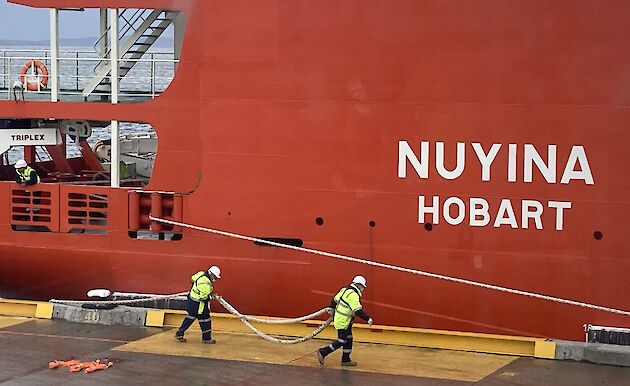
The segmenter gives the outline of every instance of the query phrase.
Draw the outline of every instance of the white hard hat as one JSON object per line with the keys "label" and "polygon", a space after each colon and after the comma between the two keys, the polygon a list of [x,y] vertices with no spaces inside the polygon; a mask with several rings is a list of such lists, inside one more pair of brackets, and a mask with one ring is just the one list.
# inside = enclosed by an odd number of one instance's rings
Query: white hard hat
{"label": "white hard hat", "polygon": [[15,167],[16,169],[21,168],[25,168],[27,165],[26,161],[22,159],[20,159],[15,163]]}
{"label": "white hard hat", "polygon": [[365,287],[367,287],[366,280],[363,276],[359,275],[357,276],[355,276],[352,282],[353,283],[360,284],[364,286]]}
{"label": "white hard hat", "polygon": [[215,266],[213,266],[208,269],[208,273],[209,273],[213,274],[216,278],[220,278],[220,271],[219,267]]}

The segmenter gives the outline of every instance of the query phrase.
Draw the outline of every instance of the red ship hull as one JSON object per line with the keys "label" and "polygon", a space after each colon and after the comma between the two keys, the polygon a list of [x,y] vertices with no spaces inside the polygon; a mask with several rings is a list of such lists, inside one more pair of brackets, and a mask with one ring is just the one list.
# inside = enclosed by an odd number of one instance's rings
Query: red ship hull
{"label": "red ship hull", "polygon": [[[0,102],[0,116],[140,121],[150,123],[159,136],[159,152],[148,190],[186,192],[200,186],[184,200],[183,222],[254,236],[302,239],[306,247],[492,284],[627,310],[630,213],[627,193],[630,165],[624,145],[630,138],[630,54],[630,3],[622,1],[526,1],[316,0],[118,1],[110,0],[90,6],[178,8],[187,14],[187,28],[178,72],[168,90],[153,101],[134,105],[27,102]],[[573,306],[232,239],[186,229],[180,241],[137,240],[129,237],[127,191],[113,188],[108,235],[12,232],[8,208],[0,210],[0,290],[4,296],[35,298],[77,298],[93,287],[150,294],[186,291],[190,274],[217,264],[223,273],[215,288],[244,313],[286,316],[301,315],[326,305],[335,291],[359,273],[368,279],[363,305],[378,324],[539,336],[582,340],[584,323],[627,326],[628,317]],[[549,145],[555,145],[554,183],[536,166],[527,182],[525,146],[531,143],[548,166]],[[421,161],[421,141],[429,142],[428,177],[422,177],[399,151],[403,140]],[[444,143],[444,169],[456,170],[456,143],[464,143],[464,172],[449,180],[438,170],[437,143]],[[488,204],[489,224],[471,226],[470,198],[483,198]],[[451,226],[442,207],[448,197],[458,197],[465,205],[463,221]],[[486,179],[472,143],[480,143],[486,154],[493,144],[501,144]],[[511,200],[516,226],[495,224],[502,198]],[[543,207],[538,230],[535,217],[523,220],[523,200],[538,201]],[[16,1],[41,7],[84,7],[82,0],[32,1]],[[430,207],[432,196],[439,196],[438,222],[429,214],[420,217],[419,195]],[[549,202],[570,202],[558,231],[558,212]],[[0,200],[10,201],[10,183],[0,184]],[[583,148],[590,172],[577,160],[576,146]],[[508,151],[509,143],[516,146],[515,164]],[[448,216],[457,217],[457,205],[451,205]],[[515,165],[515,180],[509,178]]]}

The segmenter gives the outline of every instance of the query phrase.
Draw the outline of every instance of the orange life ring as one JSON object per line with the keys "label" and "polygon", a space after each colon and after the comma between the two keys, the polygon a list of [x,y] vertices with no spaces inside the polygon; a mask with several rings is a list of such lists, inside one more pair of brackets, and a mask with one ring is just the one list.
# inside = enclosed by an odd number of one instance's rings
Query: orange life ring
{"label": "orange life ring", "polygon": [[[29,60],[23,67],[20,72],[20,81],[28,90],[33,91],[37,91],[41,89],[46,88],[48,81],[48,71],[45,65],[41,61],[37,60]],[[38,85],[36,82],[35,84],[27,82],[26,77],[26,72],[32,67],[34,67],[35,74],[39,76],[40,75],[37,73],[38,69],[41,73],[41,77]]]}

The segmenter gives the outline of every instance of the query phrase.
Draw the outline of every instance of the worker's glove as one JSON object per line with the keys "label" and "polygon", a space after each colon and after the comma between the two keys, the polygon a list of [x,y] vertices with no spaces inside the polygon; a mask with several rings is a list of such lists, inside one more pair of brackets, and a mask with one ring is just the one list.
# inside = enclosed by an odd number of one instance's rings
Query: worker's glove
{"label": "worker's glove", "polygon": [[335,309],[329,307],[328,306],[327,311],[330,315],[334,315],[335,311]]}
{"label": "worker's glove", "polygon": [[370,327],[372,327],[373,323],[373,319],[371,318],[369,318],[367,322]]}

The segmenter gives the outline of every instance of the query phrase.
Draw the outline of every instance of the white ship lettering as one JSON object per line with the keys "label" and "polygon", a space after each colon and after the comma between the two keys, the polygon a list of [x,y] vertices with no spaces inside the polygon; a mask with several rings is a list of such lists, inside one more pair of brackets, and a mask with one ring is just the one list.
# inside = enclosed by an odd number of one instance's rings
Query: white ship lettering
{"label": "white ship lettering", "polygon": [[[492,220],[489,203],[486,199],[471,197],[468,203],[468,212],[466,208],[466,203],[461,198],[453,196],[446,199],[440,208],[440,196],[433,196],[430,204],[425,202],[425,196],[420,195],[418,201],[418,223],[426,223],[426,217],[430,216],[431,224],[440,224],[440,211],[445,222],[451,225],[459,225],[463,223],[468,213],[468,226],[483,227],[489,225]],[[535,229],[543,229],[542,215],[544,210],[544,205],[540,201],[523,199],[521,203],[521,229],[528,229],[532,219]],[[494,217],[493,228],[499,228],[505,224],[515,229],[520,227],[513,208],[511,199],[501,199],[498,209],[492,211]],[[547,208],[555,209],[555,229],[560,232],[564,227],[564,210],[572,207],[571,201],[547,201]]]}
{"label": "white ship lettering", "polygon": [[[533,144],[524,144],[521,148],[523,154],[522,163],[523,170],[522,181],[530,184],[533,180],[533,171],[535,167],[547,183],[552,184],[557,183],[557,145],[553,144],[547,145],[547,161],[545,162],[536,148]],[[407,178],[407,164],[411,165],[419,178],[424,179],[429,178],[429,154],[430,142],[424,140],[420,144],[419,158],[406,141],[400,139],[398,149],[398,178]],[[567,184],[574,180],[582,180],[587,185],[593,185],[594,181],[584,147],[580,145],[573,145],[563,170],[560,183]],[[456,146],[456,167],[449,171],[445,166],[444,142],[435,142],[435,169],[442,178],[452,180],[459,178],[464,172],[466,164],[466,143],[458,142]],[[482,168],[481,175],[481,181],[491,181],[491,167],[497,155],[502,148],[502,144],[494,143],[486,153],[480,143],[470,143]],[[517,144],[509,143],[508,148],[507,182],[517,182]]]}

